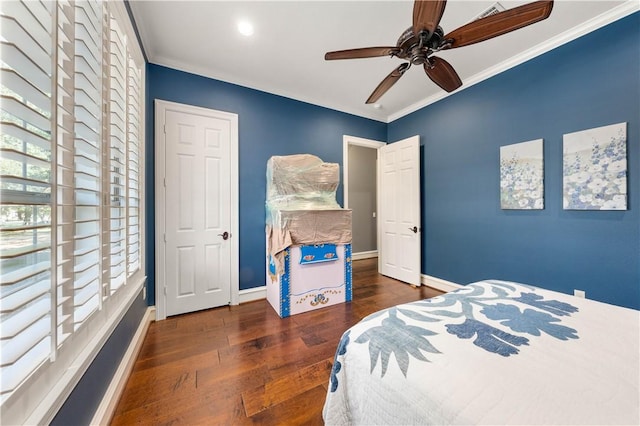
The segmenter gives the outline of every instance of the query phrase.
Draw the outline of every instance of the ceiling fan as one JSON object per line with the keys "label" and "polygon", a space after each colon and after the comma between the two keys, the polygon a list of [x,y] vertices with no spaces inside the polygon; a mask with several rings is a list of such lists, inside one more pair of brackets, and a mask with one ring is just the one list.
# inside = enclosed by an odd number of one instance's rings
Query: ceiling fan
{"label": "ceiling fan", "polygon": [[452,92],[462,85],[460,78],[452,66],[445,60],[432,54],[440,51],[470,45],[496,37],[546,19],[550,14],[553,7],[553,0],[533,2],[475,20],[445,35],[439,24],[445,10],[446,0],[415,0],[413,11],[413,25],[403,32],[394,47],[370,47],[327,52],[324,60],[351,59],[390,56],[407,60],[391,72],[376,88],[367,100],[367,104],[374,103],[393,86],[412,65],[422,65],[428,77],[439,86],[448,92]]}

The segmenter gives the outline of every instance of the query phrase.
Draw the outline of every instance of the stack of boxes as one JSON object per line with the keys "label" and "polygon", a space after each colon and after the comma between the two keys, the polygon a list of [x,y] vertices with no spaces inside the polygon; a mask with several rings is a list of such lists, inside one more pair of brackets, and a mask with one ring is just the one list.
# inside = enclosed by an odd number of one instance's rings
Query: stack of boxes
{"label": "stack of boxes", "polygon": [[318,157],[306,154],[271,157],[267,164],[266,227],[267,298],[280,317],[284,317],[352,300],[351,241],[351,210],[340,208],[336,201],[336,192],[339,182],[339,164],[325,163]]}

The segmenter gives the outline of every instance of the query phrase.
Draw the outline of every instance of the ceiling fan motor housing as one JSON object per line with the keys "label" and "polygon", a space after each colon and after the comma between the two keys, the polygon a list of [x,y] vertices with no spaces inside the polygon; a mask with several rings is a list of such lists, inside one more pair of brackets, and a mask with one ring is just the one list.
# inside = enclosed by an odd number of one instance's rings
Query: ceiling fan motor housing
{"label": "ceiling fan motor housing", "polygon": [[412,27],[410,27],[404,31],[398,40],[397,47],[401,50],[394,56],[408,60],[414,65],[421,65],[426,62],[429,55],[435,51],[439,50],[442,40],[444,36],[444,32],[439,25],[431,35],[421,46],[420,37],[415,34]]}

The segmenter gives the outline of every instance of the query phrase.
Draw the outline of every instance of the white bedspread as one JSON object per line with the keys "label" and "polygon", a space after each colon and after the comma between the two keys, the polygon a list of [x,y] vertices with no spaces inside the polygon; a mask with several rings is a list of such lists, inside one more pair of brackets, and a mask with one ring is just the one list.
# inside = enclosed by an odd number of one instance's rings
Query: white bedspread
{"label": "white bedspread", "polygon": [[398,306],[372,314],[345,332],[337,350],[323,414],[327,425],[350,424],[528,424],[640,424],[640,312],[514,283],[499,281],[483,281],[435,298]]}

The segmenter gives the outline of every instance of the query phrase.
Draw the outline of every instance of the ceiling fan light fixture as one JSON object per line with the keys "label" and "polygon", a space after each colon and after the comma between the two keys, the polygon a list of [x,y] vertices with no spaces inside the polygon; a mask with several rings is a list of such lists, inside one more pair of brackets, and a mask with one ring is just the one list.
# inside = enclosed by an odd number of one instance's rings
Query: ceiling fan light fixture
{"label": "ceiling fan light fixture", "polygon": [[242,20],[237,23],[237,28],[240,34],[241,34],[248,37],[254,34],[254,28],[252,24],[248,21],[246,20]]}

